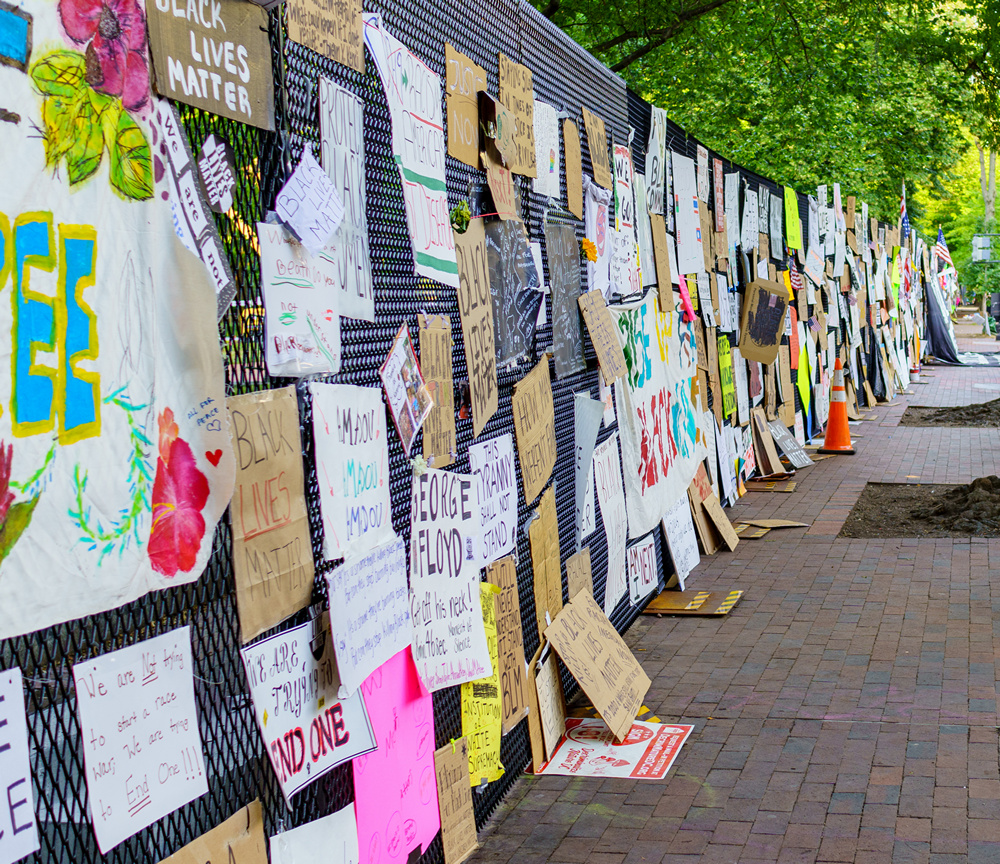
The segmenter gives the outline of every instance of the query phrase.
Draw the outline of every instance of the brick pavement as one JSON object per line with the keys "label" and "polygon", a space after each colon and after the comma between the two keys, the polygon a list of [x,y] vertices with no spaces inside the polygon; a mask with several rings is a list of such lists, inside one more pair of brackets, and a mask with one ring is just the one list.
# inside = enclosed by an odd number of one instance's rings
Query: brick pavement
{"label": "brick pavement", "polygon": [[[877,421],[852,424],[858,455],[825,460],[799,473],[799,488],[792,494],[750,493],[731,512],[732,517],[783,516],[813,523],[810,528],[775,531],[705,561],[690,577],[690,587],[712,590],[745,588],[745,598],[723,619],[641,617],[626,637],[653,682],[645,703],[661,720],[691,723],[696,727],[665,783],[554,777],[520,779],[481,837],[482,847],[472,860],[484,864],[657,864],[755,862],[839,862],[937,864],[1000,862],[1000,787],[997,686],[1000,669],[1000,540],[929,539],[861,540],[835,538],[865,481],[962,482],[1000,470],[1000,430],[919,429],[895,425],[906,404],[953,405],[997,398],[976,384],[1000,388],[1000,368],[934,368],[896,406],[876,408]],[[994,350],[991,342],[963,339],[963,350]]]}

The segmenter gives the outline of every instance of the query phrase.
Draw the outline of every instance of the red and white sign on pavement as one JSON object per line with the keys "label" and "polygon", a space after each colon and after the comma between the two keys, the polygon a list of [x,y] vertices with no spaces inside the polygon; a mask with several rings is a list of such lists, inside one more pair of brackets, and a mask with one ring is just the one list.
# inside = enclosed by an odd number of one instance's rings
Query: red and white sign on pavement
{"label": "red and white sign on pavement", "polygon": [[655,780],[663,780],[694,727],[690,725],[671,725],[635,721],[623,743],[616,743],[612,732],[603,720],[567,718],[566,731],[552,757],[539,774],[610,777]]}

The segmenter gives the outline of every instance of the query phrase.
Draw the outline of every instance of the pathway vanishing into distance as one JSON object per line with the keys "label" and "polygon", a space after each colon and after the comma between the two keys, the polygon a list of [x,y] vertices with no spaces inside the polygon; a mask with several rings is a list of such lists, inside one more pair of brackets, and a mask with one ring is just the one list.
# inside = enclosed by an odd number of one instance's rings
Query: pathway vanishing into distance
{"label": "pathway vanishing into distance", "polygon": [[[472,861],[496,864],[610,864],[704,862],[832,862],[942,864],[1000,862],[1000,756],[998,752],[997,680],[1000,676],[1000,539],[837,539],[837,533],[866,482],[964,482],[1000,471],[1000,429],[911,428],[896,425],[907,403],[940,406],[960,405],[1000,398],[1000,368],[926,368],[912,394],[875,409],[876,421],[851,424],[858,455],[830,458],[797,473],[798,487],[793,494],[751,493],[729,511],[731,518],[782,517],[812,523],[809,529],[782,529],[705,560],[689,579],[689,589],[747,591],[729,616],[720,620],[642,616],[625,637],[653,682],[644,704],[664,722],[692,723],[696,727],[665,782],[549,777],[520,779],[489,825]],[[987,339],[960,339],[960,350],[992,351],[1000,345]]]}

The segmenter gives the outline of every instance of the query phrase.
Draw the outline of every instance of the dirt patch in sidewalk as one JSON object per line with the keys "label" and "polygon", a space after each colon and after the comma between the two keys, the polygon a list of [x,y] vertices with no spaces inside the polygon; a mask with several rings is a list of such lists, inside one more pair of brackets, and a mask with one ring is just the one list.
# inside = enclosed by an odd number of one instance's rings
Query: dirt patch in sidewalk
{"label": "dirt patch in sidewalk", "polygon": [[992,475],[965,485],[947,484],[894,484],[868,483],[848,517],[839,535],[844,538],[977,537],[1000,537],[1000,477]]}
{"label": "dirt patch in sidewalk", "polygon": [[977,427],[981,428],[1000,427],[1000,398],[983,403],[977,403],[965,406],[940,408],[920,406],[911,406],[906,409],[898,423],[903,426],[924,427],[938,426],[949,427]]}

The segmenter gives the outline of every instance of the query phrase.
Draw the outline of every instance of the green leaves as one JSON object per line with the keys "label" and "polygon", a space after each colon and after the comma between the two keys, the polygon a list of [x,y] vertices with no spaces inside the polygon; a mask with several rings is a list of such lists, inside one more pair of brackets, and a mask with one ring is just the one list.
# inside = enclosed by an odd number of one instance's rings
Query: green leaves
{"label": "green leaves", "polygon": [[111,156],[110,175],[111,184],[125,197],[140,200],[151,198],[153,194],[153,176],[150,149],[142,131],[127,112],[122,109],[115,127],[113,139],[106,142]]}
{"label": "green leaves", "polygon": [[9,509],[6,520],[0,526],[0,563],[5,559],[28,526],[40,496],[36,496],[28,500],[13,504]]}
{"label": "green leaves", "polygon": [[78,52],[61,50],[52,52],[44,56],[31,67],[30,73],[32,80],[36,87],[43,95],[68,99],[75,98],[85,83],[86,63],[84,55]]}

